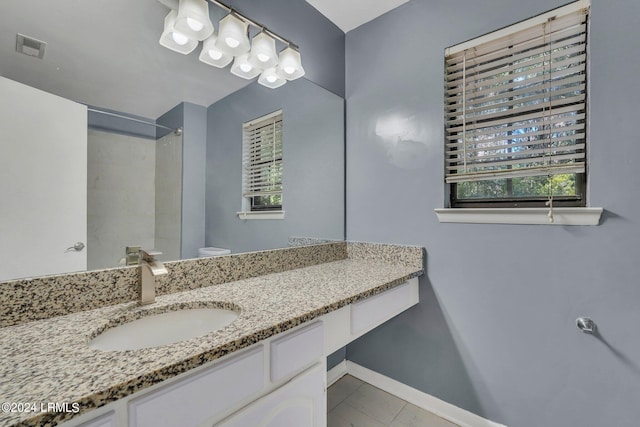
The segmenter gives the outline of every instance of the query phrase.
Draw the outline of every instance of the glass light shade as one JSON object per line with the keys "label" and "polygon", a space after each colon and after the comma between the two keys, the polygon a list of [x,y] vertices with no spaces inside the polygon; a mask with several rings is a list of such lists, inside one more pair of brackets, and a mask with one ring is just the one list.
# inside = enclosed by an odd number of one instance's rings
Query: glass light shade
{"label": "glass light shade", "polygon": [[208,2],[205,0],[179,0],[179,5],[176,20],[174,25],[176,30],[186,35],[190,38],[198,40],[203,40],[210,36],[213,32],[214,28],[209,18]]}
{"label": "glass light shade", "polygon": [[176,10],[171,10],[164,20],[164,29],[159,42],[163,46],[178,53],[187,54],[193,51],[198,46],[198,41],[189,37],[185,34],[175,30],[174,25],[176,20],[177,14]]}
{"label": "glass light shade", "polygon": [[270,67],[272,68],[265,69],[261,74],[258,80],[258,83],[264,86],[274,89],[284,85],[287,81],[277,70],[275,67]]}
{"label": "glass light shade", "polygon": [[304,76],[305,72],[302,66],[300,53],[296,50],[290,47],[288,47],[280,52],[279,61],[277,68],[280,73],[288,80],[294,80],[303,76]]}
{"label": "glass light shade", "polygon": [[261,32],[254,36],[252,40],[251,50],[249,54],[249,60],[255,65],[265,69],[272,67],[276,64],[278,59],[275,47],[275,40],[264,32]]}
{"label": "glass light shade", "polygon": [[217,39],[217,35],[215,33],[204,41],[203,47],[199,57],[199,60],[209,65],[217,67],[222,68],[228,65],[233,60],[233,56],[223,52],[216,47],[215,43]]}
{"label": "glass light shade", "polygon": [[204,28],[204,24],[202,22],[190,17],[187,17],[186,21],[189,28],[194,31],[200,31]]}
{"label": "glass light shade", "polygon": [[230,71],[235,75],[247,79],[252,79],[259,75],[262,71],[262,69],[254,65],[250,62],[248,58],[248,54],[246,53],[236,57]]}
{"label": "glass light shade", "polygon": [[250,44],[248,36],[248,24],[230,13],[221,20],[218,34],[218,38],[216,42],[216,47],[226,53],[234,56],[238,56],[248,52],[250,48]]}
{"label": "glass light shade", "polygon": [[181,46],[182,46],[188,43],[190,39],[189,38],[189,37],[183,34],[176,31],[175,31],[171,34],[175,43],[176,43]]}

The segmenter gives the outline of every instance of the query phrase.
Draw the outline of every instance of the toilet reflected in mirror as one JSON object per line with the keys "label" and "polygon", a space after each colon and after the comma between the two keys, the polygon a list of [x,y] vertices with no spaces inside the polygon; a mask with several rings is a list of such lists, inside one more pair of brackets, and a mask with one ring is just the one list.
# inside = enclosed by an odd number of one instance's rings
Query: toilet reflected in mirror
{"label": "toilet reflected in mirror", "polygon": [[201,258],[212,257],[226,255],[231,253],[231,250],[223,248],[213,247],[205,247],[203,248],[199,248],[198,251],[198,257]]}

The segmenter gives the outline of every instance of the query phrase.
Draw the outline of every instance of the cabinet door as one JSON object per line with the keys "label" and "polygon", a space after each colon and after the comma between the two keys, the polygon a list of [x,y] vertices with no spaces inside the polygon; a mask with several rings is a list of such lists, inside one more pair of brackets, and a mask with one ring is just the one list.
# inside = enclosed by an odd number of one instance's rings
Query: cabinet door
{"label": "cabinet door", "polygon": [[224,427],[326,427],[326,407],[325,374],[322,362],[296,377],[291,381],[268,395],[260,399],[216,426]]}

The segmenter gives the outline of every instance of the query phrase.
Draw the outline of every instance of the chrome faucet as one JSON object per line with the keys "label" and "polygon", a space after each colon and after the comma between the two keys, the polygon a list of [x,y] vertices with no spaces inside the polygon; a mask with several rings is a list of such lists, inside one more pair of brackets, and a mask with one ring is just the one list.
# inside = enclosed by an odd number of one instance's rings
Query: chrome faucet
{"label": "chrome faucet", "polygon": [[155,257],[162,254],[162,252],[154,251],[146,251],[142,249],[139,250],[140,258],[141,274],[140,279],[138,297],[139,304],[143,305],[155,303],[156,294],[155,277],[168,274],[167,268],[159,261]]}

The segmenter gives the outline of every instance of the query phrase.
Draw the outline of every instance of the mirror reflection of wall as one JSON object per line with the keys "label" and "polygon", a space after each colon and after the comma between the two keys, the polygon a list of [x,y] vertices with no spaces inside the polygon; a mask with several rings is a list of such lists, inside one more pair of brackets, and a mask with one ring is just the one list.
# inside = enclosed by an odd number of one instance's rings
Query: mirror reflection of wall
{"label": "mirror reflection of wall", "polygon": [[88,135],[87,212],[87,268],[91,270],[119,266],[124,255],[125,247],[135,245],[147,248],[154,248],[162,252],[164,260],[180,259],[180,244],[182,164],[182,136],[171,132],[158,140],[106,131],[89,129]]}
{"label": "mirror reflection of wall", "polygon": [[181,204],[182,194],[182,159],[183,141],[182,136],[172,132],[156,141],[155,184],[155,248],[163,253],[158,259],[163,260],[176,260],[181,258],[181,230],[182,208]]}
{"label": "mirror reflection of wall", "polygon": [[[287,246],[289,237],[311,237],[340,240],[344,237],[344,99],[304,79],[298,79],[274,91],[255,84],[250,85],[209,106],[207,128],[215,131],[208,132],[206,191],[206,242],[208,246],[228,248],[235,252],[253,251]],[[285,218],[271,219],[239,214],[243,209],[242,166],[243,123],[282,109],[282,208]]]}

